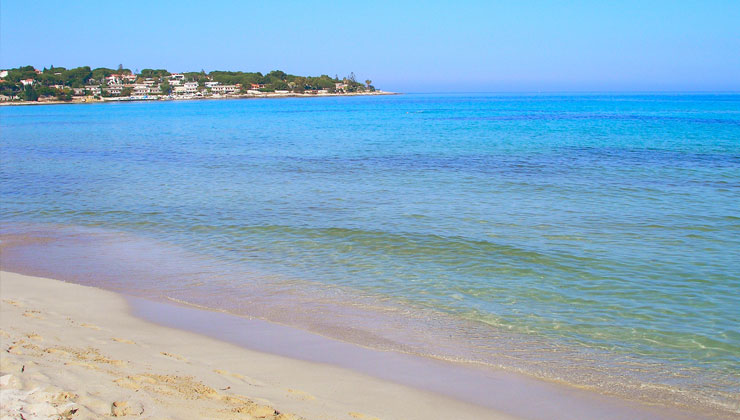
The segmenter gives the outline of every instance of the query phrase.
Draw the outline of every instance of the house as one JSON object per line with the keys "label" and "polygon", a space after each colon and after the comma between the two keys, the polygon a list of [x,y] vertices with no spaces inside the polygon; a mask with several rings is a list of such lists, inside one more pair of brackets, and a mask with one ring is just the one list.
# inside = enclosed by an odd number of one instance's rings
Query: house
{"label": "house", "polygon": [[342,91],[347,88],[347,84],[345,83],[335,83],[335,89],[338,91]]}
{"label": "house", "polygon": [[210,88],[213,93],[220,93],[224,94],[231,93],[235,93],[239,91],[240,86],[236,85],[217,85]]}
{"label": "house", "polygon": [[117,95],[121,95],[124,86],[121,84],[115,84],[113,85],[109,85],[106,90],[109,94]]}
{"label": "house", "polygon": [[124,81],[133,82],[137,79],[137,76],[133,74],[123,74],[125,75],[121,75],[121,77]]}
{"label": "house", "polygon": [[208,88],[213,88],[211,87],[215,86],[219,85],[219,82],[213,81],[207,81],[209,82],[205,82],[205,87]]}
{"label": "house", "polygon": [[24,86],[32,85],[36,82],[35,81],[34,79],[22,79],[24,80],[20,80],[20,81],[23,85]]}
{"label": "house", "polygon": [[83,95],[85,90],[85,88],[83,87],[74,87],[73,89],[72,87],[73,93],[74,95],[79,96]]}
{"label": "house", "polygon": [[265,85],[263,84],[258,84],[252,83],[251,85],[251,89],[261,89],[265,87]]}
{"label": "house", "polygon": [[55,85],[51,85],[52,88],[60,90],[62,90],[66,87],[64,85],[56,84]]}
{"label": "house", "polygon": [[101,90],[100,86],[94,85],[89,85],[84,87],[84,91],[86,91],[93,95],[99,95],[101,94]]}
{"label": "house", "polygon": [[195,93],[197,92],[198,84],[197,82],[185,82],[183,86],[184,88],[186,93]]}
{"label": "house", "polygon": [[174,91],[175,95],[192,95],[198,93],[198,82],[186,82],[181,86],[175,86]]}
{"label": "house", "polygon": [[145,96],[149,94],[154,93],[153,87],[147,84],[143,84],[139,83],[141,84],[134,84],[133,86],[132,95],[141,96]]}
{"label": "house", "polygon": [[10,96],[6,95],[0,94],[0,102],[5,102],[13,100],[14,98]]}
{"label": "house", "polygon": [[157,82],[152,78],[147,78],[144,80],[144,84],[149,85],[153,85]]}
{"label": "house", "polygon": [[0,78],[5,78],[9,74],[8,70],[4,70],[0,71]]}
{"label": "house", "polygon": [[111,74],[111,75],[106,77],[106,83],[110,86],[123,84],[123,79],[121,75],[115,74]]}
{"label": "house", "polygon": [[174,86],[178,86],[182,84],[184,82],[185,76],[182,74],[176,73],[174,73],[169,76],[169,81],[170,85]]}

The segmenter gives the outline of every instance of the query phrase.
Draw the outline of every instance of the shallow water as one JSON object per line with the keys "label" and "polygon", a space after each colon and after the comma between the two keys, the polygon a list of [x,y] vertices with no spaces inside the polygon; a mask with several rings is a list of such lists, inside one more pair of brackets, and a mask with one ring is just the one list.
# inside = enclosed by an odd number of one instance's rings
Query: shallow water
{"label": "shallow water", "polygon": [[734,412],[740,407],[740,95],[576,96],[403,95],[379,97],[212,101],[0,108],[0,206],[5,234],[13,238],[45,237],[52,239],[3,251],[3,263],[54,271],[37,257],[41,249],[51,262],[76,261],[67,274],[75,279],[151,297],[170,298],[297,325],[367,345],[493,365],[616,392],[668,395]]}

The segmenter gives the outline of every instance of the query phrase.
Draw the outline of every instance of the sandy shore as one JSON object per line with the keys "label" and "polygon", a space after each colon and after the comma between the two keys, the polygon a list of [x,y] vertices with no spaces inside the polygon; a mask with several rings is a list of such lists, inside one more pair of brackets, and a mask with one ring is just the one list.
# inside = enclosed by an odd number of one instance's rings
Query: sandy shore
{"label": "sandy shore", "polygon": [[61,418],[84,419],[117,416],[158,419],[250,419],[255,418],[278,419],[501,419],[512,418],[492,410],[431,393],[384,381],[346,369],[253,351],[200,335],[152,324],[132,316],[126,299],[120,295],[99,289],[48,279],[0,272],[0,340],[2,347],[0,362],[2,419]]}

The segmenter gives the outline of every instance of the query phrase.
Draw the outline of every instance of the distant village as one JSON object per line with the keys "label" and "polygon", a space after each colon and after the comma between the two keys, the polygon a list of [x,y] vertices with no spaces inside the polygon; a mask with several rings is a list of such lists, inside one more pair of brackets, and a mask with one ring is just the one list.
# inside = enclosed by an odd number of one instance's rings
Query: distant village
{"label": "distant village", "polygon": [[162,69],[147,69],[132,71],[121,66],[117,69],[81,67],[70,69],[53,66],[39,70],[30,65],[12,69],[0,70],[0,102],[8,104],[121,101],[144,100],[182,100],[208,98],[262,97],[287,96],[315,96],[387,94],[374,88],[371,80],[357,81],[353,73],[345,77],[323,75],[316,77],[291,75],[278,70],[265,74],[257,72],[237,72],[225,71],[172,73]]}

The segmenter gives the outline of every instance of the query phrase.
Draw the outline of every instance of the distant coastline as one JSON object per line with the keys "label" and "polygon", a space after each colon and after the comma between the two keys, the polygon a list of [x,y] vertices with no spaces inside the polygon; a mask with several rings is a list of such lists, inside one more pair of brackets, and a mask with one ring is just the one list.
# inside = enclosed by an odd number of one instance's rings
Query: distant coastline
{"label": "distant coastline", "polygon": [[266,99],[291,98],[343,97],[356,96],[400,95],[402,93],[377,90],[373,92],[353,93],[332,93],[308,94],[286,93],[242,94],[200,97],[169,97],[155,96],[142,98],[134,97],[127,97],[105,98],[88,100],[84,97],[76,97],[69,101],[59,100],[33,101],[10,101],[0,102],[0,106],[29,106],[52,105],[89,104],[95,104],[125,102],[171,101],[242,99]]}
{"label": "distant coastline", "polygon": [[39,70],[31,66],[0,70],[0,105],[37,105],[42,104],[93,103],[129,101],[215,99],[299,97],[373,95],[386,95],[395,93],[377,90],[369,79],[362,83],[356,80],[354,73],[342,78],[336,75],[306,76],[293,75],[277,70],[264,74],[257,72],[226,71],[171,73],[164,69],[147,69],[132,71],[119,65],[118,69],[81,67],[69,69],[53,66]]}

